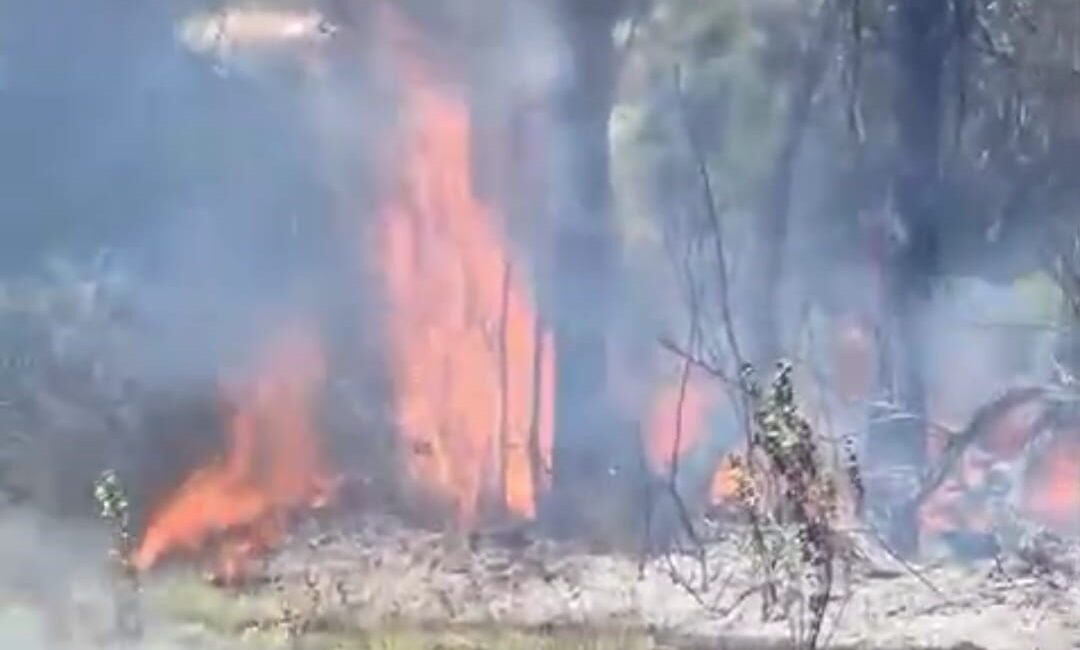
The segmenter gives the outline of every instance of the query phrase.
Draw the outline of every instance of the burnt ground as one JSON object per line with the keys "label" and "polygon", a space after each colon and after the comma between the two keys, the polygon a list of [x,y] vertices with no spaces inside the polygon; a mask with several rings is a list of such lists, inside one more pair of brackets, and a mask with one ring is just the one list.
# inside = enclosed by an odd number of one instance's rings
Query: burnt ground
{"label": "burnt ground", "polygon": [[[655,558],[643,564],[630,555],[593,554],[575,546],[531,539],[526,530],[471,537],[411,529],[389,518],[364,517],[329,532],[313,530],[295,536],[244,588],[214,588],[191,566],[168,567],[147,578],[141,601],[148,632],[142,641],[118,645],[108,634],[111,618],[107,583],[90,567],[71,580],[74,648],[123,647],[168,650],[294,648],[374,648],[408,650],[435,648],[538,650],[542,648],[636,649],[789,648],[789,628],[782,620],[762,624],[747,556],[735,545],[719,544],[709,551],[709,565],[721,568],[714,586],[691,593],[672,578],[672,567],[682,567],[677,575],[696,581],[693,562]],[[1063,560],[1048,570],[1017,559],[906,568],[882,556],[855,565],[849,582],[837,589],[823,638],[830,647],[1071,650],[1080,646],[1080,587]],[[56,625],[38,595],[9,595],[0,611],[0,647],[53,650]],[[91,559],[99,548],[83,544],[81,556]]]}

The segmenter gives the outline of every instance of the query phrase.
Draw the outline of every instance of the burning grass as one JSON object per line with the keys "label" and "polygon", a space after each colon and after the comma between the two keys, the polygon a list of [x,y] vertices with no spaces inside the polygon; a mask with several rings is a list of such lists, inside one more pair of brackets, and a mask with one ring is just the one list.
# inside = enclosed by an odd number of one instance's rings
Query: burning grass
{"label": "burning grass", "polygon": [[131,561],[137,569],[143,572],[171,553],[199,553],[210,543],[217,556],[214,572],[224,582],[235,582],[246,572],[246,564],[278,544],[285,537],[288,518],[299,509],[319,508],[332,498],[335,481],[322,454],[320,433],[314,428],[316,395],[325,373],[322,349],[310,330],[298,325],[270,342],[251,371],[228,393],[234,412],[229,424],[230,442],[226,455],[196,469],[165,503],[155,510]]}

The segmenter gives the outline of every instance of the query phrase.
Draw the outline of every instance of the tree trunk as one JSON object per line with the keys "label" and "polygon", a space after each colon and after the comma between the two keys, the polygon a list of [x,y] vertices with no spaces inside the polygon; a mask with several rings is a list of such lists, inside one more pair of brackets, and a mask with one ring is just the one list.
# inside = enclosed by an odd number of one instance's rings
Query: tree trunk
{"label": "tree trunk", "polygon": [[546,513],[558,530],[568,531],[585,527],[585,495],[596,494],[597,486],[617,474],[622,443],[618,438],[608,398],[606,336],[613,285],[614,257],[608,128],[617,72],[613,28],[621,12],[622,0],[560,0],[556,18],[568,55],[564,77],[554,93],[553,174],[554,259],[550,277],[557,370],[553,486]]}
{"label": "tree trunk", "polygon": [[[940,152],[942,121],[942,82],[949,35],[949,4],[940,0],[906,0],[898,4],[896,44],[897,84],[894,105],[899,150],[894,185],[896,204],[902,234],[887,260],[885,305],[887,312],[893,402],[903,416],[872,434],[868,451],[874,470],[889,469],[892,476],[916,478],[926,461],[927,432],[926,403],[923,355],[924,347],[921,319],[931,295],[931,283],[939,267]],[[910,504],[907,486],[898,494],[892,490],[885,491],[890,503],[887,536],[895,550],[909,556],[918,552],[919,532],[917,512]]]}
{"label": "tree trunk", "polygon": [[796,163],[816,95],[828,63],[836,20],[832,3],[825,3],[817,19],[817,27],[811,30],[803,51],[803,62],[789,99],[782,143],[777,156],[772,179],[768,186],[761,217],[756,223],[755,239],[758,250],[759,269],[752,304],[752,363],[767,374],[782,354],[783,344],[781,330],[783,315],[780,296],[784,274],[784,259],[788,238],[791,195]]}

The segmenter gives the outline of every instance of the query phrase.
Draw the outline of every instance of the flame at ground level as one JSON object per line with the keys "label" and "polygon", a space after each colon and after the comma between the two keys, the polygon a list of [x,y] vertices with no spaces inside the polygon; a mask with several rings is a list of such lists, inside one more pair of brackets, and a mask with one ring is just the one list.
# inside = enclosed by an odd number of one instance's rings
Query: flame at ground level
{"label": "flame at ground level", "polygon": [[1080,531],[1080,431],[1070,430],[1061,433],[1049,446],[1030,469],[1024,502],[1024,507],[1033,517],[1058,530]]}
{"label": "flame at ground level", "polygon": [[[685,379],[685,384],[682,378],[662,384],[655,390],[647,417],[646,436],[644,442],[651,470],[663,474],[671,472],[674,464],[704,443],[710,434],[709,420],[724,401],[722,394],[714,387],[714,380],[692,371]],[[740,469],[726,456],[714,472],[709,488],[709,499],[714,504],[720,504],[736,497],[741,483]]]}
{"label": "flame at ground level", "polygon": [[[922,507],[920,518],[923,531],[931,536],[952,531],[989,532],[996,524],[990,492],[1005,487],[1011,491],[1011,500],[1023,516],[1059,531],[1080,531],[1080,430],[1068,429],[1038,433],[1048,406],[1043,398],[1036,396],[1018,401],[985,424],[988,428],[961,454],[950,475]],[[716,392],[710,390],[709,379],[691,372],[684,386],[679,378],[662,383],[654,392],[647,419],[644,442],[651,470],[666,476],[674,462],[694,453],[708,439],[710,411],[719,405]],[[859,331],[860,323],[852,318],[838,320],[833,343],[833,374],[828,387],[842,403],[858,403],[871,393],[874,361],[869,335]],[[739,497],[739,469],[725,460],[714,470],[709,497],[715,506]],[[939,425],[929,435],[928,455],[933,463],[940,459],[946,443],[947,433]],[[830,424],[828,418],[811,418],[817,430]],[[948,404],[933,403],[930,410],[940,416]],[[1015,474],[1026,458],[1029,464],[1021,477]],[[802,406],[807,415],[815,410],[812,403]],[[1048,439],[1033,444],[1040,434]]]}
{"label": "flame at ground level", "polygon": [[[1080,431],[1067,429],[1040,433],[1040,423],[1048,406],[1039,396],[1019,402],[998,415],[983,435],[967,449],[957,461],[952,473],[922,508],[921,521],[925,532],[932,535],[957,530],[988,532],[996,525],[990,490],[1006,487],[1016,495],[1012,501],[1023,516],[1059,531],[1074,531],[1080,529]],[[1029,463],[1023,476],[1008,476],[1026,457]],[[939,456],[945,441],[932,439],[931,457]],[[1041,435],[1049,437],[1042,443],[1033,445],[1034,438]]]}
{"label": "flame at ground level", "polygon": [[132,562],[136,568],[146,570],[168,554],[179,552],[196,553],[212,542],[218,544],[218,570],[222,579],[231,580],[243,570],[243,562],[277,545],[286,532],[285,518],[295,509],[320,507],[332,496],[335,481],[327,470],[319,434],[314,426],[313,408],[325,374],[323,352],[313,329],[304,324],[296,324],[265,344],[252,371],[226,390],[226,401],[233,409],[228,425],[229,445],[226,454],[195,470],[161,506],[153,512]]}
{"label": "flame at ground level", "polygon": [[534,516],[539,491],[544,486],[551,444],[554,356],[549,334],[541,328],[521,272],[513,264],[494,212],[474,195],[468,105],[457,89],[439,83],[419,54],[400,15],[384,3],[385,26],[403,51],[394,51],[402,82],[400,170],[380,214],[377,259],[387,289],[389,354],[396,401],[396,415],[410,479],[455,512],[459,524],[473,524],[487,505],[525,517]]}

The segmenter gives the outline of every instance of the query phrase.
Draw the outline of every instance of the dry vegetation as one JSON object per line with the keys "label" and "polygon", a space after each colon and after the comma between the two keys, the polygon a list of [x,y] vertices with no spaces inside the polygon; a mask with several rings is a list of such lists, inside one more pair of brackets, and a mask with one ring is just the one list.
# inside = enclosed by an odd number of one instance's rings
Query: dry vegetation
{"label": "dry vegetation", "polygon": [[[74,543],[90,571],[50,565],[52,547],[41,547],[37,563],[25,567],[20,553],[0,553],[4,592],[0,632],[42,626],[93,648],[134,643],[145,649],[459,650],[658,650],[662,648],[744,648],[903,647],[1010,650],[1020,647],[1067,648],[1080,636],[1080,561],[1075,542],[1039,529],[1002,505],[992,526],[993,553],[973,561],[956,552],[944,563],[912,564],[898,558],[870,525],[861,522],[865,486],[852,440],[826,440],[800,408],[791,365],[785,362],[763,382],[743,359],[730,300],[724,198],[714,195],[710,153],[699,149],[686,106],[681,105],[691,178],[702,185],[690,211],[700,218],[677,256],[691,323],[687,343],[666,345],[684,365],[683,393],[690,368],[703,369],[728,390],[744,443],[726,459],[737,479],[737,497],[721,509],[683,491],[678,458],[673,456],[669,476],[655,478],[676,514],[669,540],[638,555],[608,548],[601,554],[569,542],[552,542],[530,526],[468,535],[417,529],[395,518],[367,514],[343,516],[328,529],[309,521],[241,585],[213,586],[194,569],[169,567],[145,580],[129,564],[138,521],[147,507],[124,484],[140,454],[139,391],[117,362],[115,351],[139,335],[103,267],[56,267],[49,280],[0,284],[0,485],[5,504],[33,503],[52,523],[21,539],[23,548],[60,536],[95,515],[111,542],[104,558],[95,545]],[[920,477],[913,503],[917,510],[954,471],[959,460],[1016,400],[1042,403],[1035,439],[1076,424],[1076,376],[1080,348],[1073,333],[1055,385],[1010,392],[979,410]],[[1068,304],[1067,325],[1080,322],[1080,247],[1073,233],[1056,269]],[[676,103],[686,104],[683,72],[676,68]],[[993,497],[999,505],[1017,486]],[[808,112],[815,88],[805,90]]]}
{"label": "dry vegetation", "polygon": [[[72,493],[85,492],[83,518],[99,515],[112,536],[112,555],[97,554],[89,561],[109,570],[86,577],[41,573],[36,580],[73,587],[73,637],[99,644],[145,624],[147,633],[140,647],[185,648],[522,648],[647,648],[695,646],[694,639],[749,639],[747,647],[865,645],[945,647],[965,639],[991,649],[1039,639],[1066,638],[1078,604],[1071,546],[1052,537],[1030,536],[1001,558],[972,566],[909,567],[894,561],[872,538],[844,526],[845,510],[857,507],[860,480],[851,458],[835,464],[797,406],[790,366],[782,366],[766,386],[745,374],[737,386],[747,413],[748,448],[733,463],[741,469],[741,493],[734,513],[686,512],[686,529],[675,546],[644,559],[617,554],[596,555],[574,546],[546,542],[529,529],[470,538],[409,528],[394,520],[372,517],[334,522],[333,530],[302,530],[253,582],[236,590],[213,587],[191,570],[168,571],[140,586],[121,562],[130,541],[130,502],[117,474],[100,474],[95,496],[90,479]],[[57,372],[8,376],[27,385],[7,410],[28,428],[49,422],[64,399],[94,404],[109,365],[67,355],[57,339],[107,331],[109,319],[90,315],[114,313],[92,281],[75,275],[22,290],[25,321],[54,344],[22,349],[34,368]],[[17,595],[3,626],[25,627],[43,601]],[[66,372],[82,363],[98,369],[97,373]],[[65,384],[50,389],[49,377],[66,377]],[[33,384],[52,394],[46,399],[30,390]],[[7,448],[18,451],[21,439],[12,439]],[[992,621],[1011,620],[1008,631]],[[75,303],[81,310],[53,310]]]}

